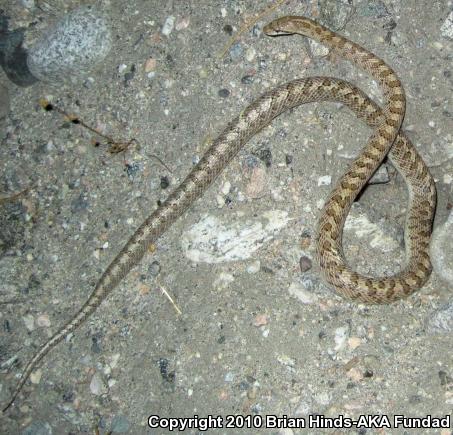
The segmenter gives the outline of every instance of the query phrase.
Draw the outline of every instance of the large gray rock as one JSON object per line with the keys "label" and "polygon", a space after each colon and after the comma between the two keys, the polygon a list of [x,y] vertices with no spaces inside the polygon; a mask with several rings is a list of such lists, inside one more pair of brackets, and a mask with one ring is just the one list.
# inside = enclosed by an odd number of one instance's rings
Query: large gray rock
{"label": "large gray rock", "polygon": [[89,6],[84,6],[74,10],[66,15],[55,27],[48,30],[43,36],[28,52],[27,64],[32,74],[39,79],[48,82],[59,82],[78,77],[85,77],[91,69],[104,59],[110,50],[112,43],[111,33],[106,18],[96,8]]}

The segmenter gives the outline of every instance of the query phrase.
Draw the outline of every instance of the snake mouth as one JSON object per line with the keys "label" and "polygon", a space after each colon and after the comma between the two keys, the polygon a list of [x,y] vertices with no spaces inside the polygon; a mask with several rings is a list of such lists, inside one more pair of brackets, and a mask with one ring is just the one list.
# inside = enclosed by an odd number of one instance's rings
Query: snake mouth
{"label": "snake mouth", "polygon": [[281,36],[291,35],[295,33],[294,32],[288,31],[282,29],[274,28],[270,23],[263,28],[263,32],[268,36],[276,37]]}

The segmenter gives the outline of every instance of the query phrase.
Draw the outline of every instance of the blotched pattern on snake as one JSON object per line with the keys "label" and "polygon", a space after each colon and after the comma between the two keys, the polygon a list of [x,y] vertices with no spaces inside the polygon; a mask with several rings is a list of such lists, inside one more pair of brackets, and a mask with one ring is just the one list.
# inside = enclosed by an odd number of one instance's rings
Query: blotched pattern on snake
{"label": "blotched pattern on snake", "polygon": [[[284,111],[304,103],[329,100],[341,102],[347,106],[361,119],[374,128],[374,132],[362,151],[339,181],[326,202],[321,215],[317,240],[317,255],[321,269],[327,281],[341,294],[349,298],[366,303],[389,303],[410,294],[421,287],[430,275],[431,267],[428,250],[436,199],[435,185],[424,162],[400,128],[405,113],[405,95],[400,81],[392,69],[383,61],[365,49],[305,17],[282,17],[265,26],[264,32],[269,35],[275,35],[299,33],[323,43],[338,55],[348,59],[371,74],[383,88],[385,103],[382,110],[361,91],[349,83],[335,78],[317,77],[295,80],[280,86],[266,93],[254,102],[226,127],[187,177],[162,205],[147,218],[104,272],[88,300],[76,315],[41,347],[26,366],[5,410],[13,403],[29,376],[41,359],[59,342],[88,318],[112,290],[141,259],[149,246],[171,226],[206,190],[248,140]],[[406,221],[405,235],[407,263],[404,269],[394,276],[377,278],[359,275],[348,266],[343,254],[342,243],[343,226],[352,203],[387,154],[407,184],[409,192],[409,209]]]}

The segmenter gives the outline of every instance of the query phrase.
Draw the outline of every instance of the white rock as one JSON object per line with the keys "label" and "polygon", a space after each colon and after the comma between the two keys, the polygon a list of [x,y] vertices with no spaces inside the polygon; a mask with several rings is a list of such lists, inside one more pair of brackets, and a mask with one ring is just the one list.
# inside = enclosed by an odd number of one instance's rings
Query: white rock
{"label": "white rock", "polygon": [[447,17],[445,21],[442,25],[440,29],[441,35],[446,38],[451,39],[453,40],[453,10]]}
{"label": "white rock", "polygon": [[245,54],[247,61],[252,62],[254,59],[256,55],[256,51],[253,47],[249,47],[251,48],[248,48]]}
{"label": "white rock", "polygon": [[247,272],[251,274],[255,274],[255,273],[259,272],[261,263],[260,262],[259,260],[254,261],[254,262],[247,266]]}
{"label": "white rock", "polygon": [[266,243],[285,227],[290,220],[286,211],[276,210],[269,210],[260,216],[246,219],[240,214],[227,214],[220,217],[205,215],[182,236],[181,243],[185,256],[194,262],[203,262],[211,264],[248,259]]}
{"label": "white rock", "polygon": [[340,327],[335,330],[335,335],[334,339],[335,343],[335,351],[337,351],[343,348],[344,347],[349,336],[349,328],[347,327]]}
{"label": "white rock", "polygon": [[313,55],[314,56],[319,57],[323,57],[328,55],[329,53],[329,49],[325,46],[322,44],[317,42],[312,39],[308,39],[311,51]]}
{"label": "white rock", "polygon": [[168,16],[165,21],[163,26],[161,32],[163,35],[168,36],[170,35],[174,28],[175,21],[175,17],[173,16]]}
{"label": "white rock", "polygon": [[399,243],[388,234],[383,231],[379,226],[369,221],[366,216],[360,216],[349,214],[345,224],[345,229],[354,231],[356,235],[359,239],[366,238],[370,239],[370,246],[381,249],[384,252],[390,252],[399,248]]}
{"label": "white rock", "polygon": [[98,396],[107,393],[108,390],[107,387],[103,381],[99,374],[95,373],[92,378],[90,384],[90,389],[91,393]]}
{"label": "white rock", "polygon": [[298,282],[294,282],[289,285],[288,291],[290,295],[295,297],[300,300],[303,304],[310,304],[314,303],[318,299],[316,295],[306,290],[303,286],[303,285]]}
{"label": "white rock", "polygon": [[34,318],[31,314],[24,316],[23,319],[24,322],[26,327],[29,331],[33,331],[35,329],[34,322]]}
{"label": "white rock", "polygon": [[453,285],[453,246],[452,242],[453,226],[453,211],[451,211],[449,216],[445,223],[436,228],[433,234],[430,246],[430,255],[434,270],[438,276]]}
{"label": "white rock", "polygon": [[318,178],[318,186],[326,185],[330,185],[332,180],[332,177],[330,175],[326,175]]}
{"label": "white rock", "polygon": [[51,323],[48,315],[47,314],[43,314],[37,317],[37,325],[40,327],[50,327],[51,325]]}

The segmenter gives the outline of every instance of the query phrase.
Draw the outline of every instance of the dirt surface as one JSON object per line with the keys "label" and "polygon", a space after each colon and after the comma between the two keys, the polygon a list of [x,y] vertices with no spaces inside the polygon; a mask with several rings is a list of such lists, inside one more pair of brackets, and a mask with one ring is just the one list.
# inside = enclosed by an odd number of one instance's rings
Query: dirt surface
{"label": "dirt surface", "polygon": [[[157,252],[148,254],[82,327],[49,354],[8,413],[0,418],[1,434],[166,433],[164,428],[147,428],[148,416],[172,417],[223,416],[223,427],[217,433],[240,433],[240,429],[225,428],[227,414],[262,416],[262,427],[241,432],[282,434],[319,433],[320,429],[265,428],[265,415],[298,417],[308,425],[310,416],[357,418],[361,415],[388,416],[392,425],[396,413],[409,417],[453,416],[453,332],[450,303],[453,288],[433,275],[425,287],[408,299],[388,306],[356,305],[338,296],[322,282],[315,260],[314,234],[321,204],[371,132],[346,109],[331,102],[303,106],[281,116],[245,147],[204,196],[157,242]],[[441,27],[452,10],[452,1],[372,1],[288,1],[242,36],[222,59],[219,54],[241,25],[267,5],[262,1],[113,1],[103,5],[111,21],[115,47],[89,78],[65,83],[38,83],[28,88],[15,87],[2,75],[2,84],[8,87],[11,109],[2,125],[0,181],[4,194],[30,189],[14,201],[0,204],[1,257],[0,404],[6,402],[19,374],[36,349],[83,305],[103,271],[142,221],[186,175],[221,129],[262,92],[288,80],[315,75],[331,75],[351,80],[379,101],[379,88],[372,79],[347,62],[326,53],[300,36],[268,38],[260,30],[273,16],[306,14],[323,20],[325,24],[384,58],[400,75],[408,97],[405,126],[436,178],[439,198],[435,226],[443,223],[452,205],[453,42],[441,34]],[[407,196],[404,180],[389,165],[382,184],[369,185],[353,208],[344,234],[348,261],[360,272],[382,275],[398,271],[404,261],[403,235]],[[11,26],[30,26],[29,45],[42,29],[79,3],[54,0],[26,9],[20,1],[2,6],[11,17]],[[123,154],[109,155],[106,145],[92,146],[93,133],[41,108],[37,101],[43,97],[114,138],[138,141]],[[242,237],[237,256],[229,259],[224,238],[215,239],[224,229]],[[401,427],[388,429],[364,428],[345,429],[352,433],[415,433]],[[168,35],[162,34],[162,26],[172,15],[175,25]],[[417,433],[452,434],[451,429],[421,429]],[[182,312],[180,316],[161,290],[166,289]],[[204,230],[213,233],[207,242],[199,242]],[[153,156],[157,155],[173,171],[169,173]],[[262,237],[250,238],[257,229],[264,232]],[[439,312],[447,316],[446,324],[439,321]]]}

